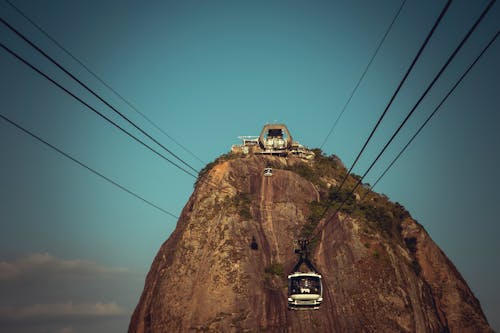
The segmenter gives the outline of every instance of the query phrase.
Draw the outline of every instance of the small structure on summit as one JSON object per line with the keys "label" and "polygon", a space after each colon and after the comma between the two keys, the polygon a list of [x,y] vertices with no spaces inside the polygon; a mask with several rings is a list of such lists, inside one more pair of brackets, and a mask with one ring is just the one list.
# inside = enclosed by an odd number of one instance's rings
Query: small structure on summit
{"label": "small structure on summit", "polygon": [[286,125],[282,124],[266,124],[262,130],[260,136],[238,136],[242,140],[242,144],[232,146],[231,151],[236,153],[251,154],[261,154],[283,156],[295,155],[301,158],[310,159],[314,157],[314,153],[306,147],[295,141],[293,139]]}

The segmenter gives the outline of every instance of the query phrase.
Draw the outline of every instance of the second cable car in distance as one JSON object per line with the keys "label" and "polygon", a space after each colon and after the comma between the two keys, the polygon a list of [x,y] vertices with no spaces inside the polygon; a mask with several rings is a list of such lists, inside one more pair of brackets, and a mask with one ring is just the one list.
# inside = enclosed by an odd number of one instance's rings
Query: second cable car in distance
{"label": "second cable car in distance", "polygon": [[[299,241],[300,249],[296,249],[295,252],[299,255],[299,259],[297,263],[293,268],[291,273],[288,276],[288,308],[295,310],[320,309],[319,308],[323,300],[323,294],[322,277],[309,259],[308,256],[308,241],[306,240]],[[300,272],[300,267],[303,263],[306,265],[310,271],[308,272]]]}

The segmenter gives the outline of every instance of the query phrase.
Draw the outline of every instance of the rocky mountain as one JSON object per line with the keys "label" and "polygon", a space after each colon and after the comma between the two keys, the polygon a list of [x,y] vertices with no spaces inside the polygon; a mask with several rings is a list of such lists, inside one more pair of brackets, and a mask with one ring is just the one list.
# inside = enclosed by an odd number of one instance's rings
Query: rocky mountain
{"label": "rocky mountain", "polygon": [[[339,159],[316,152],[316,156],[309,160],[293,157],[229,154],[208,165],[203,171],[192,195],[183,210],[175,230],[161,247],[146,278],[144,290],[130,322],[129,332],[147,333],[152,332],[492,332],[477,300],[455,267],[424,230],[401,205],[389,201],[387,197],[370,191],[366,185],[361,187],[335,217],[332,210],[322,218],[324,209],[346,198],[347,191],[338,191],[337,184],[347,171]],[[319,310],[295,311],[287,309],[287,275],[298,259],[294,251],[297,239],[309,237],[316,232],[320,235],[311,245],[311,258],[323,277],[324,300]],[[356,180],[356,176],[350,176],[345,187],[350,189]],[[263,171],[268,165],[273,167],[272,176],[264,176]]]}

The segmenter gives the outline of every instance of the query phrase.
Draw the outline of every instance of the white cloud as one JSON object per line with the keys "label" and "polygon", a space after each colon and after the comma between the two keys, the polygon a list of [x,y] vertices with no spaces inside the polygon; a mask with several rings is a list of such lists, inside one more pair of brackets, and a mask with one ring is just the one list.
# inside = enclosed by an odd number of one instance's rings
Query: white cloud
{"label": "white cloud", "polygon": [[44,276],[63,277],[67,275],[84,278],[107,277],[126,272],[127,268],[115,267],[106,267],[92,261],[79,259],[68,260],[55,257],[47,253],[36,253],[11,261],[0,261],[0,280],[9,280],[42,275]]}
{"label": "white cloud", "polygon": [[65,327],[59,330],[58,333],[75,333],[75,329],[74,331],[73,327],[69,326],[70,327]]}
{"label": "white cloud", "polygon": [[[11,307],[0,307],[0,320],[15,320],[38,319],[76,317],[114,317],[128,315],[128,312],[116,303],[114,302],[105,303],[99,302],[91,304],[75,304],[71,301],[66,303],[42,304],[38,304],[23,306]],[[72,332],[70,327],[66,327],[62,331]]]}

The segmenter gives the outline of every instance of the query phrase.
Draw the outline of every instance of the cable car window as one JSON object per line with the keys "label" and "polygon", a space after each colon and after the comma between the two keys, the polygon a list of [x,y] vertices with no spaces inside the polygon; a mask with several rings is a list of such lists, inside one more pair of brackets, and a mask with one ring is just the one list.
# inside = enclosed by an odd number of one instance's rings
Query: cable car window
{"label": "cable car window", "polygon": [[297,277],[291,279],[290,284],[290,290],[291,294],[319,294],[321,291],[321,283],[319,277]]}

